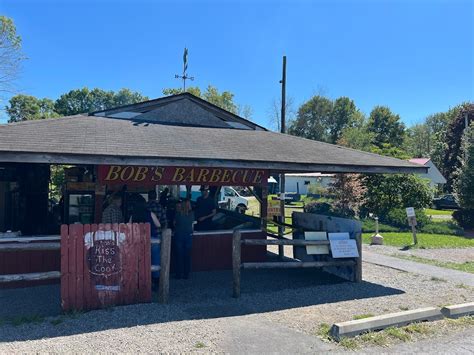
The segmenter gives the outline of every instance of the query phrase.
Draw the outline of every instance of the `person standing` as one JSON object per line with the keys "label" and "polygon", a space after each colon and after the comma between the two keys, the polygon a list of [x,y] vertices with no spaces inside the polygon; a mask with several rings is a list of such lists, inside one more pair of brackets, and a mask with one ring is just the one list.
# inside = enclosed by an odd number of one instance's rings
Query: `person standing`
{"label": "person standing", "polygon": [[[162,229],[167,227],[166,209],[160,203],[157,199],[157,194],[155,190],[152,190],[148,192],[148,198],[147,207],[150,212],[153,212],[158,219],[160,223]],[[157,232],[159,232],[159,236],[157,237],[161,237],[161,230]]]}
{"label": "person standing", "polygon": [[192,240],[194,218],[194,214],[192,211],[190,202],[187,198],[177,203],[176,207],[175,226],[174,240],[176,256],[176,278],[180,279],[181,278],[188,279],[191,268],[191,262]]}
{"label": "person standing", "polygon": [[201,189],[202,196],[197,199],[196,204],[195,212],[197,221],[196,229],[201,231],[206,230],[210,230],[212,226],[212,218],[216,215],[217,209],[214,199],[210,197],[209,190],[209,186],[202,186]]}
{"label": "person standing", "polygon": [[[132,201],[131,206],[131,213],[129,223],[150,223],[151,253],[151,265],[160,265],[160,244],[152,242],[155,240],[159,239],[159,231],[161,231],[161,224],[158,218],[155,213],[150,211],[149,207],[145,199],[139,194],[135,194],[133,199],[129,199]],[[152,287],[155,291],[158,287],[159,275],[159,271],[154,271],[152,274]]]}
{"label": "person standing", "polygon": [[122,204],[122,198],[121,196],[117,194],[113,194],[110,198],[111,200],[109,206],[103,211],[102,216],[102,223],[123,223],[123,217],[121,208]]}

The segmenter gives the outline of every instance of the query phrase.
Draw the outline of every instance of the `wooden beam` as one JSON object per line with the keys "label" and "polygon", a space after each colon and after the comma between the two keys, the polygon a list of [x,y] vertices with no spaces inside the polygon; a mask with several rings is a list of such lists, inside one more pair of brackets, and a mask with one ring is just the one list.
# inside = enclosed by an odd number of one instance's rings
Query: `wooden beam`
{"label": "wooden beam", "polygon": [[61,238],[60,236],[50,236],[36,237],[32,236],[30,237],[26,237],[18,236],[20,237],[16,237],[0,238],[0,243],[7,243],[12,242],[23,243],[27,243],[41,241],[56,241],[60,242]]}
{"label": "wooden beam", "polygon": [[233,276],[233,298],[239,298],[240,296],[241,266],[241,235],[240,230],[236,229],[233,234],[232,245],[232,254]]}
{"label": "wooden beam", "polygon": [[159,282],[158,299],[159,303],[168,303],[169,295],[169,287],[170,265],[171,239],[171,229],[167,228],[162,231],[161,255],[160,266],[161,266]]}
{"label": "wooden beam", "polygon": [[244,239],[240,242],[245,245],[289,245],[296,246],[319,245],[328,245],[331,243],[325,239],[325,241],[319,240],[304,240],[278,239],[274,240],[256,239]]}
{"label": "wooden beam", "polygon": [[24,274],[18,274],[0,275],[0,283],[5,283],[19,281],[36,281],[41,280],[58,279],[62,276],[60,271],[51,271],[49,272],[28,273]]}
{"label": "wooden beam", "polygon": [[0,252],[23,251],[56,250],[60,249],[60,242],[51,242],[49,243],[0,243]]}
{"label": "wooden beam", "polygon": [[244,168],[265,169],[276,171],[289,173],[306,172],[312,172],[316,171],[324,173],[427,173],[428,168],[420,165],[419,167],[377,166],[359,164],[339,165],[330,163],[326,164],[318,164],[290,162],[252,161],[204,158],[175,158],[157,157],[155,158],[147,157],[107,155],[92,155],[64,153],[44,153],[0,151],[0,162],[66,164],[105,165],[105,164],[154,166],[213,167]]}
{"label": "wooden beam", "polygon": [[280,268],[319,268],[329,266],[353,266],[356,262],[352,260],[344,260],[342,261],[328,261],[306,262],[254,262],[242,263],[242,268],[247,269],[257,269]]}

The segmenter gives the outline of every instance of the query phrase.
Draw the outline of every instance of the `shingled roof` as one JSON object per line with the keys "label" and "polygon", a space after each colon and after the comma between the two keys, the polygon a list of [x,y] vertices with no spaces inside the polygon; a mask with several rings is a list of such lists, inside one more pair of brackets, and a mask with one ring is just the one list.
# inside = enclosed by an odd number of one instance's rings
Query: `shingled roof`
{"label": "shingled roof", "polygon": [[[230,117],[237,123],[236,128],[218,126],[208,127],[193,124],[191,118],[176,122],[180,115],[175,115],[175,121],[170,123],[169,114],[165,120],[157,107],[149,107],[148,113],[141,113],[131,118],[115,118],[110,115],[122,112],[136,112],[136,107],[132,105],[120,110],[59,118],[15,123],[0,126],[0,162],[35,162],[73,164],[120,164],[143,165],[194,166],[253,167],[290,172],[374,172],[383,173],[406,172],[425,172],[426,168],[406,161],[351,149],[339,146],[268,131],[253,123],[230,113],[225,117],[213,108],[209,110],[216,118],[220,115],[223,123]],[[243,125],[247,126],[243,129],[237,129]],[[169,102],[176,104],[176,99]]]}

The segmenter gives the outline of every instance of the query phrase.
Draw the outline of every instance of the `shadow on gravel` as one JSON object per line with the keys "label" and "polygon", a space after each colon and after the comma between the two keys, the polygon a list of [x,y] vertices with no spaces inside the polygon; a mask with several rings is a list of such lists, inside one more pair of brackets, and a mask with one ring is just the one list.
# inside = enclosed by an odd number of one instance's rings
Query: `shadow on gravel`
{"label": "shadow on gravel", "polygon": [[[172,280],[170,287],[170,302],[167,306],[155,303],[115,307],[110,309],[93,311],[73,316],[61,315],[59,307],[60,290],[58,285],[44,286],[11,290],[0,290],[1,311],[0,324],[0,342],[20,341],[71,335],[151,324],[198,319],[204,319],[254,314],[349,300],[379,297],[405,293],[400,290],[368,282],[354,283],[346,282],[322,271],[311,269],[267,269],[265,270],[243,270],[242,275],[241,287],[242,294],[240,299],[232,299],[232,271],[227,271],[194,273],[189,280]],[[16,326],[9,323],[1,324],[1,318],[13,314],[31,316],[36,315],[51,316],[38,322],[38,318],[34,318],[34,322],[23,322]]]}

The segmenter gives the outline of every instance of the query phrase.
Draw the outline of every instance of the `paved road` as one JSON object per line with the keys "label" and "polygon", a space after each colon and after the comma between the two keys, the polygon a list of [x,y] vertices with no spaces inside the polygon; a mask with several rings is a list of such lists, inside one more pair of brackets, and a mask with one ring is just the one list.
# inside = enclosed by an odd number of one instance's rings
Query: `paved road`
{"label": "paved road", "polygon": [[224,331],[219,347],[221,352],[232,354],[267,354],[271,353],[286,354],[291,354],[316,353],[342,350],[334,344],[324,342],[315,335],[313,336],[298,332],[285,326],[255,318],[236,317],[227,319],[220,330]]}
{"label": "paved road", "polygon": [[378,348],[373,350],[379,354],[383,352],[402,354],[411,354],[415,353],[420,354],[474,354],[474,328],[472,328],[467,330],[441,337],[430,339],[421,340],[413,343],[402,343],[394,346],[387,350]]}
{"label": "paved road", "polygon": [[449,280],[453,282],[470,286],[474,286],[474,274],[459,271],[411,261],[389,256],[366,251],[363,252],[363,261],[374,264],[392,268],[408,272]]}

